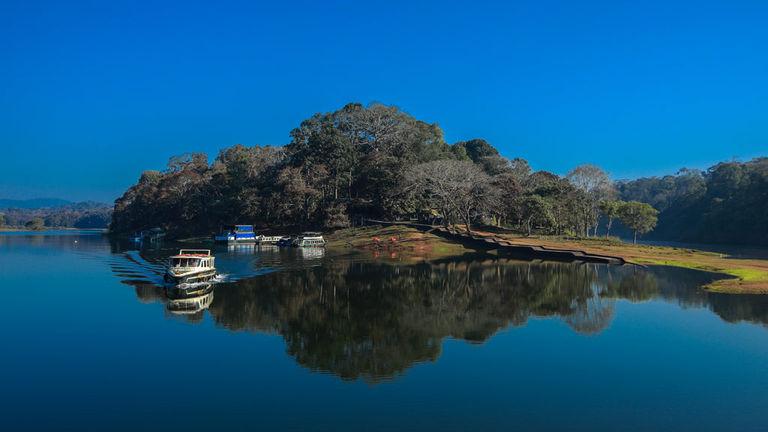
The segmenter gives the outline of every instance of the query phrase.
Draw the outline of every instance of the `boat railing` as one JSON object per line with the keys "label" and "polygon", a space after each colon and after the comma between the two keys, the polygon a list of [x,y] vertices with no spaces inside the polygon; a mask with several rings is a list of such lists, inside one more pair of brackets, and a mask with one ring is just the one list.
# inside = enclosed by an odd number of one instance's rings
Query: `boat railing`
{"label": "boat railing", "polygon": [[179,255],[200,255],[209,256],[211,255],[211,251],[207,249],[182,249],[179,251]]}

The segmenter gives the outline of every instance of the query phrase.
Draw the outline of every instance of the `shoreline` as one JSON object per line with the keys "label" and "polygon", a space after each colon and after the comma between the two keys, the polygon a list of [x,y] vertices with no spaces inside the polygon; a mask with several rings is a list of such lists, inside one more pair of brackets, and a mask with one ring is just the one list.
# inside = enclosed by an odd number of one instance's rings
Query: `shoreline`
{"label": "shoreline", "polygon": [[[768,294],[768,259],[756,258],[737,258],[727,254],[684,247],[626,243],[616,239],[594,238],[568,238],[534,235],[529,237],[509,232],[485,231],[478,229],[472,231],[475,235],[495,237],[515,245],[526,246],[537,246],[546,248],[578,250],[591,254],[617,256],[625,260],[627,264],[670,266],[717,273],[728,277],[701,287],[707,291],[732,294]],[[483,251],[405,224],[374,225],[336,230],[326,235],[328,253],[356,252],[369,253],[375,257],[410,262],[428,261]],[[53,231],[87,231],[108,233],[106,228],[47,227],[41,230],[34,230],[18,227],[0,227],[0,233],[19,233],[40,234]],[[204,238],[199,236],[177,240],[181,242],[197,242]]]}
{"label": "shoreline", "polygon": [[0,227],[0,232],[21,232],[38,233],[42,233],[52,231],[93,231],[108,232],[108,228],[85,228],[63,227],[46,227],[40,230],[36,230],[20,227]]}
{"label": "shoreline", "polygon": [[536,236],[528,237],[512,234],[496,235],[517,244],[535,244],[548,247],[557,247],[578,248],[590,253],[614,254],[623,257],[628,263],[644,265],[664,265],[718,273],[731,277],[715,281],[702,287],[709,291],[736,294],[768,294],[768,260],[732,258],[724,254],[689,248],[635,244],[598,238],[582,239],[568,239]]}
{"label": "shoreline", "polygon": [[[486,235],[501,238],[515,245],[520,245],[579,250],[598,255],[612,255],[622,257],[628,264],[672,266],[721,274],[729,277],[715,281],[701,288],[709,291],[732,294],[768,294],[768,260],[732,258],[725,254],[678,247],[634,244],[601,238],[572,239],[542,236],[527,237],[510,233],[495,233],[473,230],[473,234]],[[329,249],[354,249],[360,251],[370,251],[375,254],[386,255],[400,260],[419,261],[435,259],[477,251],[454,241],[404,225],[373,226],[343,229],[327,235]]]}

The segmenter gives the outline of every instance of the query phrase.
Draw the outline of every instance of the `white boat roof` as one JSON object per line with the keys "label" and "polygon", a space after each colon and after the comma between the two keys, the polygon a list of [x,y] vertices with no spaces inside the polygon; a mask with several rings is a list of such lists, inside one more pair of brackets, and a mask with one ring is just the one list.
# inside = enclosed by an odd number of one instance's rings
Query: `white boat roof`
{"label": "white boat roof", "polygon": [[177,255],[171,256],[171,258],[192,258],[211,257],[211,251],[206,249],[181,249]]}

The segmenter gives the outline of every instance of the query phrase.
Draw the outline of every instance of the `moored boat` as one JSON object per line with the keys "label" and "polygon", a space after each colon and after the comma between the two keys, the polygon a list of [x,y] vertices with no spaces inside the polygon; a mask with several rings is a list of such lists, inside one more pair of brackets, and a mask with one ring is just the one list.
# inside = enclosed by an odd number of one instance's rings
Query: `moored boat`
{"label": "moored boat", "polygon": [[222,243],[256,243],[258,239],[255,233],[252,225],[231,225],[223,227],[221,233],[214,236],[214,241]]}
{"label": "moored boat", "polygon": [[210,250],[198,249],[181,249],[178,254],[170,257],[168,267],[164,278],[166,282],[174,284],[187,284],[209,281],[216,277],[216,270],[214,264],[215,259],[211,254]]}
{"label": "moored boat", "polygon": [[287,237],[283,236],[268,236],[262,235],[257,238],[259,239],[258,240],[259,244],[278,244],[279,241]]}
{"label": "moored boat", "polygon": [[292,245],[296,247],[325,247],[326,242],[320,232],[305,232],[300,235],[296,237],[293,241]]}

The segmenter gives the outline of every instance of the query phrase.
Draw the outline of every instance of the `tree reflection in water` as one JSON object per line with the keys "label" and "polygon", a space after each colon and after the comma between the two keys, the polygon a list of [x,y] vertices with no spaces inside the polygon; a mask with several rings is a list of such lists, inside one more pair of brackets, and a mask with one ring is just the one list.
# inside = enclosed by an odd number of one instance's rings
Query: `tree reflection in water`
{"label": "tree reflection in water", "polygon": [[[477,259],[463,259],[408,265],[328,259],[320,266],[275,272],[254,278],[217,286],[208,312],[217,324],[231,330],[276,333],[285,339],[288,353],[300,364],[313,370],[333,373],[344,379],[360,379],[376,382],[397,376],[416,363],[436,360],[440,354],[443,338],[450,337],[481,344],[502,328],[524,325],[529,317],[555,317],[561,319],[579,334],[597,334],[610,326],[618,299],[636,302],[658,299],[676,302],[686,307],[707,307],[728,321],[745,320],[768,324],[768,299],[756,296],[731,296],[708,293],[698,288],[713,279],[712,274],[665,267],[647,269],[579,263],[521,262],[485,257]],[[162,293],[137,286],[139,298],[155,298]]]}

